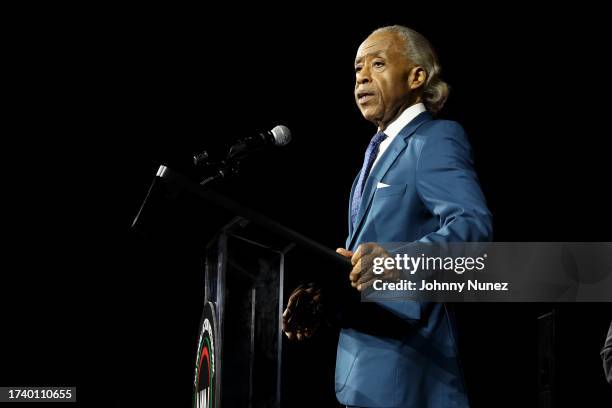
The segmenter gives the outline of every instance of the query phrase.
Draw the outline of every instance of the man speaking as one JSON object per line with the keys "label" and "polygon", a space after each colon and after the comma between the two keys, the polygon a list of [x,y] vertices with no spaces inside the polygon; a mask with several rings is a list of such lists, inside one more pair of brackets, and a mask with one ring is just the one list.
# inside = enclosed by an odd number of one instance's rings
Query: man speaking
{"label": "man speaking", "polygon": [[[348,227],[349,233],[345,248],[338,248],[338,253],[351,259],[353,269],[348,277],[355,290],[363,291],[382,276],[372,274],[372,258],[388,255],[379,244],[394,242],[434,242],[489,241],[492,236],[491,214],[488,210],[474,170],[470,146],[462,127],[455,122],[432,118],[442,108],[448,95],[448,86],[440,78],[440,66],[432,46],[422,35],[406,27],[390,26],[375,30],[359,47],[355,61],[355,100],[364,118],[378,127],[366,150],[363,165],[353,184],[349,202]],[[354,327],[345,327],[341,330],[337,353],[335,382],[337,399],[344,405],[360,407],[417,407],[422,408],[467,407],[468,403],[457,353],[454,328],[444,304],[408,301],[400,302],[379,302],[382,307],[404,321],[407,328],[401,336],[386,337],[365,332]],[[287,337],[301,339],[311,336],[316,327],[301,326],[298,331],[284,324]],[[291,319],[295,302],[306,289],[312,295],[313,287],[294,291],[284,315],[284,323]]]}

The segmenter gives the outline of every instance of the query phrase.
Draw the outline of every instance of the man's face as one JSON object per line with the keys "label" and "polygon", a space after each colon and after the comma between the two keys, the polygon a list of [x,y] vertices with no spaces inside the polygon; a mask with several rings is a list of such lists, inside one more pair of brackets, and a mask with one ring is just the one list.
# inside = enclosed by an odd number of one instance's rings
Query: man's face
{"label": "man's face", "polygon": [[409,84],[411,69],[411,64],[404,52],[404,42],[397,34],[388,32],[372,34],[362,43],[357,52],[355,63],[356,82],[355,87],[355,100],[363,116],[383,129],[404,109],[410,105],[411,93],[413,92]]}

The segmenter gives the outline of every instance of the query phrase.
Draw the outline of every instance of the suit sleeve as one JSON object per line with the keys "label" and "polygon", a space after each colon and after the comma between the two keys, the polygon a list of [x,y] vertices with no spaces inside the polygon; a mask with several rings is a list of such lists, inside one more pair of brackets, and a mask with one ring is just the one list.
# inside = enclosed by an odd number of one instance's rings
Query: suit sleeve
{"label": "suit sleeve", "polygon": [[416,177],[417,193],[428,210],[439,218],[439,228],[421,238],[419,242],[429,243],[438,242],[480,242],[492,240],[492,216],[488,209],[474,169],[471,149],[463,128],[455,122],[443,122],[430,129],[431,133],[426,138],[418,159]]}
{"label": "suit sleeve", "polygon": [[[428,130],[416,167],[416,180],[417,192],[425,207],[440,220],[438,229],[425,235],[417,241],[422,243],[451,242],[484,242],[492,240],[492,217],[481,189],[474,168],[470,144],[462,127],[456,122],[445,121],[437,123]],[[420,321],[427,319],[433,305],[431,302],[403,301],[405,302],[379,302],[382,306],[407,320]],[[398,253],[406,252],[399,249]]]}

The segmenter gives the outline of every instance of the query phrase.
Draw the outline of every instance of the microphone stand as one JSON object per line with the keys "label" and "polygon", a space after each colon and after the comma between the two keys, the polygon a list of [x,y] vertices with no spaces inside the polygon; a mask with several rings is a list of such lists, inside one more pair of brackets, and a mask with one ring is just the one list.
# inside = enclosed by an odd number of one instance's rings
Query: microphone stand
{"label": "microphone stand", "polygon": [[201,187],[213,181],[231,176],[238,174],[240,162],[237,160],[226,160],[228,161],[223,161],[213,164],[207,164],[210,166],[216,166],[215,174],[204,179],[200,183]]}
{"label": "microphone stand", "polygon": [[200,166],[206,168],[214,168],[214,175],[208,177],[200,181],[200,185],[203,186],[208,184],[216,180],[229,177],[238,174],[240,167],[240,161],[246,154],[235,154],[230,150],[226,159],[215,163],[208,161],[209,156],[206,151],[194,155],[193,160],[195,166]]}

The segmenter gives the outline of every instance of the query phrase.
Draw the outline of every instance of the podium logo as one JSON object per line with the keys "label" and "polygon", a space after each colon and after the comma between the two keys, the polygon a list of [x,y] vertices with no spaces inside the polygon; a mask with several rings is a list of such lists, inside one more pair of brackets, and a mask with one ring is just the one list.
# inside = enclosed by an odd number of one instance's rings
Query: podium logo
{"label": "podium logo", "polygon": [[194,381],[194,399],[193,408],[211,408],[216,407],[215,382],[216,378],[215,374],[216,368],[215,341],[216,323],[214,303],[208,302],[204,309],[196,357]]}

